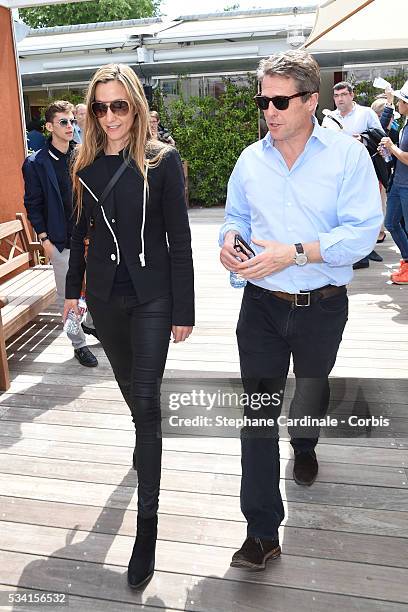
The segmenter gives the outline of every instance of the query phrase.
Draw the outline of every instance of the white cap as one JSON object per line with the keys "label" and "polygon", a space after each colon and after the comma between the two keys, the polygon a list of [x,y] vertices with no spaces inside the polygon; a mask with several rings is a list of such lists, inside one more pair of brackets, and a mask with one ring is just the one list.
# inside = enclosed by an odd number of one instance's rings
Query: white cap
{"label": "white cap", "polygon": [[408,81],[406,81],[401,89],[399,90],[394,91],[394,96],[398,97],[398,98],[407,103],[408,103]]}

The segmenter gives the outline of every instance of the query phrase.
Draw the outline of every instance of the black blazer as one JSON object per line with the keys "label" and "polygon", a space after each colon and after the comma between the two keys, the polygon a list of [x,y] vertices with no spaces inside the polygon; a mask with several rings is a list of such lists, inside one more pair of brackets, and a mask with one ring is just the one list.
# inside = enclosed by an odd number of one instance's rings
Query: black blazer
{"label": "black blazer", "polygon": [[[144,234],[145,244],[145,268],[140,263],[144,179],[134,163],[126,169],[101,207],[95,200],[92,194],[99,198],[109,179],[105,157],[101,155],[89,166],[77,173],[83,184],[83,205],[80,220],[73,228],[69,265],[66,280],[66,299],[74,299],[79,297],[86,267],[87,292],[107,302],[110,297],[119,256],[124,258],[139,302],[144,303],[168,293],[172,294],[173,302],[172,324],[177,325],[194,325],[194,286],[190,231],[184,193],[184,176],[180,158],[176,149],[171,149],[164,157],[158,167],[148,170],[148,193]],[[87,235],[89,239],[89,245],[86,263],[84,252],[84,239]],[[115,203],[121,208],[116,220]],[[119,255],[116,247],[114,235],[119,243]]]}
{"label": "black blazer", "polygon": [[25,159],[22,169],[25,185],[24,203],[30,222],[37,234],[46,232],[49,238],[61,253],[67,243],[67,225],[64,207],[55,171],[49,153],[49,145],[48,140],[45,147]]}

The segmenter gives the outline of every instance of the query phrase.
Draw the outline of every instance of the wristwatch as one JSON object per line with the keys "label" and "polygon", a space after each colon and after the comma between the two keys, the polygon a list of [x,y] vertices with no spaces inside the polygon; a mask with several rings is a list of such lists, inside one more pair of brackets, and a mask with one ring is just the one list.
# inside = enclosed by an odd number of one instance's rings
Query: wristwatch
{"label": "wristwatch", "polygon": [[48,235],[44,235],[46,236],[39,237],[40,242],[43,243],[47,240],[49,240]]}
{"label": "wristwatch", "polygon": [[299,266],[303,266],[308,263],[308,259],[306,254],[305,254],[303,246],[301,243],[296,243],[298,244],[295,244],[296,253],[294,259],[295,264]]}

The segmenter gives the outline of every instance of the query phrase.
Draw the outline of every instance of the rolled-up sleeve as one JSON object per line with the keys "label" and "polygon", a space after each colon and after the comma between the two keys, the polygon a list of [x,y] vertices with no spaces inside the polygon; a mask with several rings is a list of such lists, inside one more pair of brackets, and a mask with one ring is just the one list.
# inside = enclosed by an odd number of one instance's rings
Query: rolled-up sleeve
{"label": "rolled-up sleeve", "polygon": [[249,244],[251,237],[251,217],[249,204],[247,200],[246,193],[241,181],[240,165],[243,163],[242,158],[239,158],[230,177],[228,184],[227,197],[225,212],[225,221],[220,230],[219,237],[219,245],[223,247],[225,235],[228,231],[237,231]]}
{"label": "rolled-up sleeve", "polygon": [[365,147],[356,142],[350,149],[347,159],[343,181],[338,195],[337,206],[338,226],[327,232],[320,232],[318,236],[320,243],[320,251],[324,262],[333,267],[350,265],[368,255],[373,248],[379,233],[383,219],[378,179],[377,179],[371,159]]}

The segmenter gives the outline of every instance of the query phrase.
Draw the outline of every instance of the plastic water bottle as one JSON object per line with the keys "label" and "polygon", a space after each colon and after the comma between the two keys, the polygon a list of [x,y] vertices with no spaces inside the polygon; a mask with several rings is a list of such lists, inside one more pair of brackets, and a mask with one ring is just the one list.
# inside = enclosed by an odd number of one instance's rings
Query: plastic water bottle
{"label": "plastic water bottle", "polygon": [[384,160],[384,161],[388,163],[388,162],[392,161],[392,156],[384,145],[380,145],[380,153]]}
{"label": "plastic water bottle", "polygon": [[[247,283],[246,279],[244,278],[239,274],[235,272],[231,271],[230,274],[230,283],[231,287],[239,289],[241,289],[245,287]],[[240,263],[242,261],[241,260],[238,256],[237,259]]]}
{"label": "plastic water bottle", "polygon": [[75,311],[72,309],[69,310],[65,323],[63,328],[65,332],[74,335],[78,335],[81,329],[81,324],[84,319],[86,314],[87,308],[86,302],[84,296],[81,296],[78,301],[78,305],[79,315],[76,315]]}

